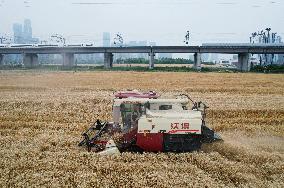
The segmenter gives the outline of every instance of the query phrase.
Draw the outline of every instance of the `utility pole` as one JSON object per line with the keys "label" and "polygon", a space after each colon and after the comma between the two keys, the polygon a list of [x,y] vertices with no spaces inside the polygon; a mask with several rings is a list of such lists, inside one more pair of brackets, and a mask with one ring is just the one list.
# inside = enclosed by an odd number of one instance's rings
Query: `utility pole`
{"label": "utility pole", "polygon": [[8,42],[9,44],[9,40],[11,43],[11,38],[9,38],[6,36],[0,36],[0,44],[5,44],[3,43]]}
{"label": "utility pole", "polygon": [[190,33],[191,32],[187,31],[185,36],[185,40],[184,41],[185,45],[189,45]]}
{"label": "utility pole", "polygon": [[258,31],[259,41],[261,43],[265,43],[265,34],[262,29],[259,33]]}
{"label": "utility pole", "polygon": [[277,33],[272,33],[272,43],[276,43],[276,37]]}
{"label": "utility pole", "polygon": [[257,33],[255,32],[251,34],[253,36],[250,37],[251,41],[251,43],[255,43],[255,38],[257,35]]}
{"label": "utility pole", "polygon": [[267,28],[265,29],[267,32],[267,43],[270,43],[270,34],[271,28]]}
{"label": "utility pole", "polygon": [[123,46],[124,40],[122,36],[122,34],[118,33],[115,35],[114,41],[114,45],[117,45],[121,47]]}
{"label": "utility pole", "polygon": [[0,38],[0,44],[3,44],[3,41],[5,41],[5,39],[2,35]]}
{"label": "utility pole", "polygon": [[64,36],[59,34],[55,34],[51,36],[51,40],[53,41],[53,39],[58,43],[62,42],[61,43],[65,46],[66,40],[66,38],[62,37]]}

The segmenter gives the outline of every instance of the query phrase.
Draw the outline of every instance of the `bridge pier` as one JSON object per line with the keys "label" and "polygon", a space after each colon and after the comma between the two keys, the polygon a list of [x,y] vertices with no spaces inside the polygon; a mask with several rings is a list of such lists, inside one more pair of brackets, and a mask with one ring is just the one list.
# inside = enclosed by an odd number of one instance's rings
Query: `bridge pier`
{"label": "bridge pier", "polygon": [[23,63],[25,67],[30,68],[36,67],[38,64],[38,56],[37,54],[25,53],[23,56]]}
{"label": "bridge pier", "polygon": [[74,65],[74,54],[72,53],[64,53],[62,54],[63,62],[63,67],[73,67]]}
{"label": "bridge pier", "polygon": [[104,67],[105,69],[109,69],[113,67],[113,54],[111,53],[106,53],[108,52],[104,53]]}
{"label": "bridge pier", "polygon": [[251,66],[249,60],[250,54],[248,53],[241,53],[239,54],[238,55],[238,62],[237,66],[238,70],[246,72],[250,71]]}
{"label": "bridge pier", "polygon": [[194,62],[193,69],[198,70],[198,71],[201,70],[201,53],[195,53],[194,56]]}
{"label": "bridge pier", "polygon": [[150,54],[149,52],[149,69],[153,69],[154,67],[155,53],[151,52]]}
{"label": "bridge pier", "polygon": [[3,59],[4,61],[4,55],[2,54],[0,54],[0,66],[4,65]]}

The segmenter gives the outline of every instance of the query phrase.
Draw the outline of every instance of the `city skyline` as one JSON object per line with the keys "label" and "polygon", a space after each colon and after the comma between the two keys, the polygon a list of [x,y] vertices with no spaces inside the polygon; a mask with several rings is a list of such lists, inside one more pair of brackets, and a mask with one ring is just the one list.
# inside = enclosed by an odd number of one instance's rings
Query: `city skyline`
{"label": "city skyline", "polygon": [[[56,33],[64,35],[69,40],[86,42],[91,41],[101,44],[102,32],[111,32],[111,40],[115,33],[119,32],[123,34],[125,41],[154,41],[159,45],[182,45],[187,30],[191,32],[190,44],[194,45],[209,42],[249,42],[250,33],[269,27],[283,37],[284,29],[284,15],[281,13],[284,8],[284,3],[279,1],[255,0],[246,1],[242,0],[238,1],[225,1],[205,0],[201,1],[193,0],[154,1],[142,0],[138,2],[134,2],[127,0],[122,1],[108,0],[104,1],[90,0],[82,2],[77,2],[68,0],[64,1],[59,1],[51,0],[47,2],[40,0],[36,1],[4,0],[0,0],[0,34],[8,34],[12,36],[12,24],[18,22],[22,22],[26,18],[30,19],[33,23],[33,32],[35,37],[45,39],[51,35]],[[14,14],[14,10],[17,10],[17,14]]]}
{"label": "city skyline", "polygon": [[21,23],[14,23],[13,26],[13,39],[15,40],[7,39],[9,41],[14,41],[14,43],[19,44],[24,43],[22,44],[29,43],[33,43],[31,44],[38,43],[39,43],[39,39],[37,38],[33,38],[33,33],[32,24],[31,20],[27,19],[25,19],[23,24]]}
{"label": "city skyline", "polygon": [[[51,36],[50,41],[42,40],[38,38],[33,38],[32,27],[32,23],[30,19],[25,19],[24,24],[18,23],[14,23],[13,26],[14,43],[19,44],[56,44],[54,43],[65,45],[72,45],[72,41],[68,41],[61,35],[56,34]],[[96,43],[92,43],[91,46],[101,46],[105,47],[118,46],[116,47],[123,46],[156,46],[156,42],[150,41],[144,40],[146,41],[127,41],[125,43],[121,37],[121,41],[119,41],[119,37],[123,36],[120,34],[116,34],[115,38],[111,41],[111,34],[108,32],[102,32],[102,39],[101,44]],[[256,32],[251,35],[250,39],[250,43],[282,43],[281,38],[279,35],[269,28],[265,28],[260,32]],[[169,58],[188,58],[186,54],[177,54],[173,55],[173,53],[165,53],[163,54],[157,54],[158,59]],[[127,54],[123,56],[119,55],[115,58],[125,59],[130,58],[142,58],[147,59],[147,54]],[[214,62],[218,61],[218,56],[212,56],[212,54],[202,54],[204,55],[200,58],[204,61]],[[279,59],[278,56],[269,55],[269,56],[264,55],[260,56],[259,54],[259,59],[266,59],[266,61],[274,61],[274,58]],[[227,55],[223,54],[221,59],[226,59],[233,60],[233,55]],[[84,57],[94,58],[94,55],[88,55]],[[193,60],[194,59],[192,55],[189,54],[189,59]],[[85,59],[78,55],[77,57],[82,60]],[[81,42],[80,45],[84,45]]]}

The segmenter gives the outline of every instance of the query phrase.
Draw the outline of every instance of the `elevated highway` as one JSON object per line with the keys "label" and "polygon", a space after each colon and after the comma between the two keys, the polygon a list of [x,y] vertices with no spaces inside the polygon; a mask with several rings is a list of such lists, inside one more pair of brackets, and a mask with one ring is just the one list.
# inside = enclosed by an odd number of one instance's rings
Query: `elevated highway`
{"label": "elevated highway", "polygon": [[124,47],[82,47],[84,46],[75,47],[61,46],[63,47],[55,46],[26,46],[0,47],[0,65],[2,61],[5,54],[23,54],[23,62],[25,66],[30,67],[38,65],[38,54],[62,54],[63,58],[63,66],[74,66],[74,54],[81,54],[104,53],[104,64],[105,68],[111,68],[113,63],[113,53],[145,53],[149,54],[149,67],[150,69],[154,68],[154,59],[156,53],[194,53],[194,68],[199,69],[201,68],[201,54],[204,53],[236,54],[238,54],[239,58],[238,63],[238,69],[244,71],[249,71],[250,67],[249,58],[250,54],[284,54],[284,44],[268,44],[264,45],[256,44],[245,44],[238,43],[234,44],[205,44],[201,46],[146,46]]}

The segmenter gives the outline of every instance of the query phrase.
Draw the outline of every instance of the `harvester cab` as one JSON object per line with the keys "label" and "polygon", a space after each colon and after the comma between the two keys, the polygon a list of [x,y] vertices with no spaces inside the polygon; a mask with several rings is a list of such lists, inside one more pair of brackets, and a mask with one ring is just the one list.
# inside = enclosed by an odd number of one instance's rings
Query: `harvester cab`
{"label": "harvester cab", "polygon": [[200,149],[202,143],[210,143],[216,141],[221,140],[220,136],[211,129],[206,126],[206,110],[208,107],[202,102],[197,103],[191,100],[186,94],[174,99],[160,99],[158,95],[154,92],[144,93],[135,92],[120,92],[115,95],[116,97],[113,101],[113,122],[102,122],[98,120],[94,125],[81,135],[85,138],[78,146],[86,146],[90,152],[91,150],[105,154],[112,153],[117,153],[120,151],[134,151],[169,152],[186,152]]}

